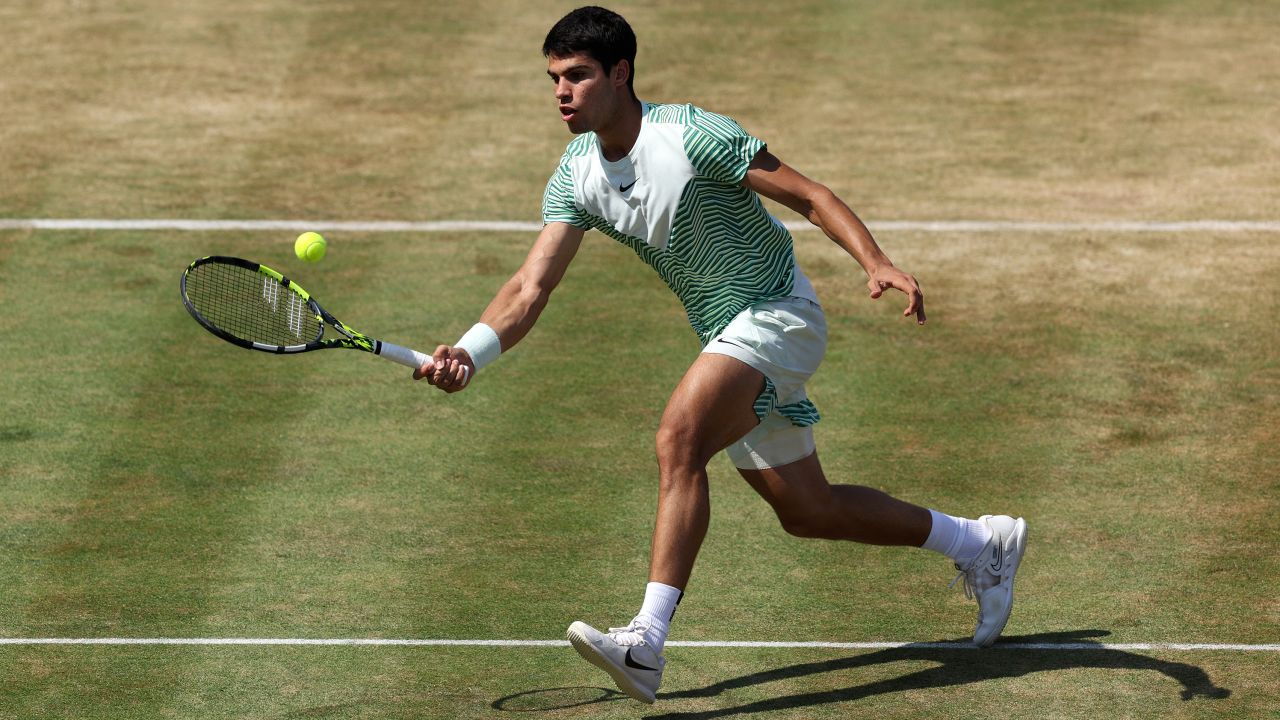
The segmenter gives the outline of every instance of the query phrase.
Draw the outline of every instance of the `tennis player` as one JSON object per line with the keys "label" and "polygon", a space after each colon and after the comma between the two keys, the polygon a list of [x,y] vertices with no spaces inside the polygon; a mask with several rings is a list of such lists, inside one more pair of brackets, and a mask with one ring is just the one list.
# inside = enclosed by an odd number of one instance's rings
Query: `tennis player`
{"label": "tennis player", "polygon": [[547,185],[543,201],[544,226],[522,266],[499,290],[476,324],[455,344],[437,347],[432,364],[413,374],[447,392],[461,391],[486,366],[528,334],[575,255],[587,230],[595,229],[629,247],[660,276],[681,301],[703,348],[670,398],[657,431],[659,494],[648,581],[638,613],[625,625],[602,632],[580,621],[569,626],[568,639],[584,658],[608,672],[623,691],[640,702],[653,703],[665,664],[663,645],[709,524],[707,462],[724,449],[746,482],[772,506],[785,531],[796,536],[926,548],[951,558],[978,610],[973,642],[988,647],[1003,632],[1013,600],[1013,585],[1026,543],[1026,522],[1003,514],[964,519],[910,504],[868,487],[829,483],[818,460],[812,429],[819,416],[804,387],[824,356],[828,330],[816,292],[796,262],[791,235],[763,206],[760,195],[776,201],[817,225],[865,271],[872,300],[893,289],[906,295],[905,317],[926,323],[923,295],[915,277],[894,266],[850,208],[825,187],[784,164],[734,120],[689,104],[642,103],[633,90],[636,37],[623,17],[597,6],[571,11],[551,28],[542,47],[561,119],[574,136]]}

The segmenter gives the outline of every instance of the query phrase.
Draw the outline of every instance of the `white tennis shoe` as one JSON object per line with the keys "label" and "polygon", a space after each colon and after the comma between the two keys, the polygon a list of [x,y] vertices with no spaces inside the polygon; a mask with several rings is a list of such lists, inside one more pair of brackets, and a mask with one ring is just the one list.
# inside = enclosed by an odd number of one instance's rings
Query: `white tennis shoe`
{"label": "white tennis shoe", "polygon": [[640,702],[652,704],[661,681],[665,658],[653,650],[643,637],[644,627],[634,621],[625,628],[610,628],[608,633],[602,633],[591,626],[579,621],[573,623],[568,627],[567,636],[571,644],[584,659],[608,673],[623,692]]}
{"label": "white tennis shoe", "polygon": [[965,565],[955,564],[959,572],[949,585],[950,588],[963,577],[966,598],[978,600],[978,614],[973,641],[979,647],[987,647],[993,644],[1000,635],[1008,620],[1013,603],[1013,591],[1014,579],[1024,553],[1026,544],[1026,524],[1024,520],[1002,515],[998,516],[985,515],[978,518],[992,530],[992,537],[974,559]]}

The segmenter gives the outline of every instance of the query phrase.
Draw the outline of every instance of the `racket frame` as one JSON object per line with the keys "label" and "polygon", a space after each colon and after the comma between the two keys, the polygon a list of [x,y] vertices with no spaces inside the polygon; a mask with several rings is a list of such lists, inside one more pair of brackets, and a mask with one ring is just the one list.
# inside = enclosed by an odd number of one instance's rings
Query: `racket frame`
{"label": "racket frame", "polygon": [[[288,354],[333,348],[356,349],[382,356],[408,367],[417,368],[433,362],[429,356],[412,349],[368,337],[344,324],[322,307],[305,289],[276,270],[256,262],[229,256],[206,256],[192,262],[182,275],[180,286],[182,300],[186,309],[199,324],[215,336],[240,347],[276,354]],[[237,336],[208,321],[196,308],[187,295],[187,277],[196,268],[210,262],[236,266],[261,274],[266,282],[276,282],[283,291],[295,294],[304,301],[306,307],[319,321],[320,332],[317,337],[304,343],[289,345],[276,345],[248,340]],[[326,327],[332,327],[340,335],[332,338],[324,337]]]}

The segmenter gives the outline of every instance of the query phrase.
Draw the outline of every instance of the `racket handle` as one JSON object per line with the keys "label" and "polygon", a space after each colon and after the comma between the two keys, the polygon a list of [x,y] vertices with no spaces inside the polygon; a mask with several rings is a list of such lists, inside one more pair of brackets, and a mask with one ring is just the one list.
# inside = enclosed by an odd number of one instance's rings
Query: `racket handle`
{"label": "racket handle", "polygon": [[434,365],[433,357],[415,350],[383,341],[379,345],[374,352],[379,355],[395,362],[411,368],[417,369],[425,365]]}
{"label": "racket handle", "polygon": [[[383,341],[379,341],[379,345],[375,348],[375,353],[388,359],[416,370],[426,364],[434,364],[433,358],[418,351]],[[463,364],[463,385],[465,386],[469,381],[470,368]]]}

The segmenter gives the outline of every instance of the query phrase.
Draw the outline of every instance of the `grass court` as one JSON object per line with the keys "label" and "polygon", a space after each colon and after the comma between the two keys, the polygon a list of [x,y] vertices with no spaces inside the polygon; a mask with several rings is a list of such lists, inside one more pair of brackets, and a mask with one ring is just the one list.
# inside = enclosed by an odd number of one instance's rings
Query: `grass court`
{"label": "grass court", "polygon": [[[1280,643],[1280,332],[1280,136],[1273,113],[1280,86],[1280,7],[1268,2],[750,2],[618,3],[640,38],[635,87],[643,99],[693,102],[735,118],[785,161],[835,189],[868,223],[953,220],[1076,223],[1075,230],[877,231],[887,253],[922,282],[930,321],[923,329],[901,318],[902,297],[867,301],[860,269],[815,230],[796,233],[798,257],[825,302],[832,339],[810,392],[825,416],[815,432],[827,475],[960,515],[1004,511],[1028,518],[1031,539],[1006,640],[1037,648],[672,646],[658,704],[647,708],[613,694],[609,680],[565,646],[183,645],[0,644],[0,718],[987,718],[1262,718],[1280,714],[1276,650],[1170,649],[1169,643],[1270,646]],[[280,358],[235,349],[198,328],[180,305],[177,277],[191,259],[212,253],[244,256],[286,271],[353,328],[425,351],[461,336],[526,253],[532,231],[328,232],[329,258],[309,267],[292,257],[294,231],[48,230],[11,223],[0,238],[0,639],[138,638],[560,640],[569,621],[624,624],[641,602],[657,488],[651,438],[668,395],[699,348],[674,297],[625,247],[592,233],[535,331],[460,395],[412,384],[403,368],[354,352]],[[548,27],[574,4],[484,0],[474,3],[17,0],[0,9],[0,221],[47,218],[537,222],[542,188],[566,142],[538,48]],[[712,527],[672,632],[673,641],[932,643],[966,639],[974,618],[945,561],[929,553],[790,539],[723,457],[711,464]],[[1078,224],[1251,221],[1250,229],[1112,231]]]}

